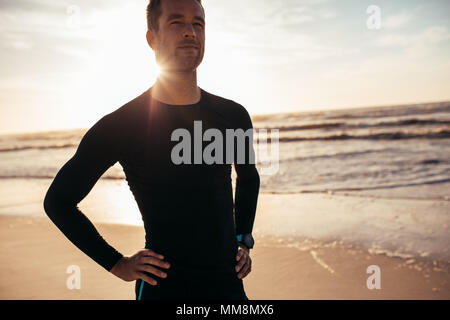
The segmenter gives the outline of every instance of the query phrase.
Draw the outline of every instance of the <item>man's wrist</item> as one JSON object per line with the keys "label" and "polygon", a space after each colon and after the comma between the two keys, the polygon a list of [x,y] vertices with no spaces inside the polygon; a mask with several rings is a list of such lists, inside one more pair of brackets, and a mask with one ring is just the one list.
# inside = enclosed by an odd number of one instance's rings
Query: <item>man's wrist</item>
{"label": "man's wrist", "polygon": [[237,241],[238,243],[243,245],[250,250],[251,249],[253,248],[254,244],[254,240],[251,233],[248,233],[244,234],[238,234],[237,237]]}

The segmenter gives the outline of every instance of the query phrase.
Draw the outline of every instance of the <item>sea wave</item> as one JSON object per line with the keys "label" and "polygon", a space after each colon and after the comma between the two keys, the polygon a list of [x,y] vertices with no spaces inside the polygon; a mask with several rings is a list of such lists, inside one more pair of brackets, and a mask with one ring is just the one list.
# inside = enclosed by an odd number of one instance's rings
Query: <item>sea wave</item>
{"label": "sea wave", "polygon": [[369,128],[392,127],[410,126],[417,125],[423,126],[428,125],[450,125],[450,120],[422,119],[412,118],[414,119],[408,119],[393,121],[387,121],[372,123],[350,123],[340,122],[318,123],[314,123],[299,125],[276,127],[260,128],[256,128],[257,130],[261,129],[265,129],[270,130],[277,129],[280,131],[299,131],[304,130],[327,129],[360,129]]}
{"label": "sea wave", "polygon": [[326,119],[347,119],[370,118],[397,117],[416,115],[435,115],[441,113],[449,114],[450,110],[450,101],[445,101],[445,102],[405,105],[359,108],[349,109],[345,110],[341,109],[334,112],[324,112],[322,116]]}
{"label": "sea wave", "polygon": [[[375,150],[366,149],[359,151],[343,152],[339,152],[326,154],[314,155],[310,155],[290,157],[281,158],[280,161],[283,162],[296,162],[305,160],[310,161],[328,159],[342,159],[349,158],[357,156],[367,156],[371,154],[385,154],[391,152],[395,152],[396,150],[392,148],[383,148],[385,149]],[[422,164],[427,164],[426,162]],[[438,161],[440,160],[435,160]]]}
{"label": "sea wave", "polygon": [[7,146],[1,147],[0,145],[0,152],[13,152],[26,150],[31,149],[39,150],[52,149],[58,149],[76,147],[79,145],[75,143],[68,143],[66,144],[46,145],[28,145],[16,146],[18,145],[12,146]]}
{"label": "sea wave", "polygon": [[[450,138],[450,130],[439,128],[438,129],[423,131],[413,131],[409,132],[405,131],[383,132],[376,133],[362,134],[341,132],[339,133],[328,135],[306,136],[299,136],[279,137],[279,142],[311,141],[349,140],[354,139],[381,140],[417,139],[443,139]],[[19,146],[15,145],[11,146],[0,146],[0,152],[14,152],[28,150],[64,149],[65,148],[76,148],[79,143],[67,143],[63,144],[37,145],[23,145]],[[254,135],[254,140],[260,143],[266,143],[264,139],[258,141],[258,135]]]}
{"label": "sea wave", "polygon": [[[386,190],[400,188],[419,186],[447,184],[450,183],[450,178],[437,178],[435,179],[426,180],[415,182],[402,182],[383,184],[367,185],[351,186],[335,187],[331,186],[324,188],[305,188],[305,186],[289,187],[283,188],[263,187],[262,190],[264,193],[277,194],[282,194],[323,193],[330,194],[343,192],[367,191],[384,189]],[[433,198],[434,199],[449,200],[448,196],[437,195],[434,197],[427,196],[427,199]]]}
{"label": "sea wave", "polygon": [[[320,141],[343,140],[354,140],[358,139],[373,140],[389,140],[412,139],[443,139],[450,138],[450,130],[442,129],[437,129],[437,130],[409,132],[402,131],[388,132],[377,133],[363,134],[355,134],[342,132],[337,134],[317,136],[299,137],[301,136],[287,137],[280,137],[278,142],[287,142],[310,141]],[[259,143],[264,143],[267,141],[263,139]]]}
{"label": "sea wave", "polygon": [[[27,173],[20,174],[22,173],[18,173],[16,174],[0,174],[0,179],[53,179],[55,178],[55,174],[37,173],[33,174]],[[119,175],[111,174],[106,174],[101,177],[101,179],[114,180],[124,180],[126,176],[122,175],[118,174]]]}

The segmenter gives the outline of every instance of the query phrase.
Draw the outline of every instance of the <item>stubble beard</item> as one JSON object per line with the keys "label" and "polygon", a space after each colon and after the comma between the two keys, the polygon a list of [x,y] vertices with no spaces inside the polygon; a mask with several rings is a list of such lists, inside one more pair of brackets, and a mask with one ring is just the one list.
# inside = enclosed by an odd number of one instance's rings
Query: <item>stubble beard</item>
{"label": "stubble beard", "polygon": [[183,49],[176,48],[174,53],[160,55],[157,60],[158,65],[160,66],[161,70],[172,72],[191,72],[195,70],[200,65],[202,58],[202,53],[197,49],[195,54],[187,54],[183,52],[182,53]]}
{"label": "stubble beard", "polygon": [[179,49],[181,50],[177,50],[174,56],[174,60],[173,67],[178,71],[192,71],[196,69],[200,63],[201,61],[200,54],[199,50],[195,50],[198,52],[196,54],[192,55],[187,55],[181,52],[184,49]]}

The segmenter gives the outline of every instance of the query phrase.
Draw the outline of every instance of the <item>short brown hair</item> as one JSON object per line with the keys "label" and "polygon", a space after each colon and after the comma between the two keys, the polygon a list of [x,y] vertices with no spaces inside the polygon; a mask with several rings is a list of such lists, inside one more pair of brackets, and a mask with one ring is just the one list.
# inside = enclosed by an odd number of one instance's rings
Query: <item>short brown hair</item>
{"label": "short brown hair", "polygon": [[[152,29],[150,30],[158,31],[158,21],[161,14],[161,1],[163,0],[149,0],[146,11],[147,20],[147,24],[148,30]],[[200,4],[203,8],[201,1],[202,0],[197,0]]]}

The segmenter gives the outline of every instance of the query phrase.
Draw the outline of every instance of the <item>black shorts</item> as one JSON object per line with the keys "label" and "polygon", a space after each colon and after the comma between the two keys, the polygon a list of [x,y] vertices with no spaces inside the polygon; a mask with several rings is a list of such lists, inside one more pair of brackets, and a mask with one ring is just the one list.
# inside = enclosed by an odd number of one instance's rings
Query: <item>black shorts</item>
{"label": "black shorts", "polygon": [[164,270],[167,274],[167,278],[160,278],[152,274],[147,274],[158,281],[157,285],[151,285],[139,278],[135,284],[135,292],[137,300],[248,300],[243,285],[243,281],[237,277],[238,272],[233,271],[213,271],[173,270]]}

